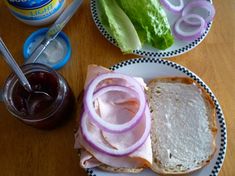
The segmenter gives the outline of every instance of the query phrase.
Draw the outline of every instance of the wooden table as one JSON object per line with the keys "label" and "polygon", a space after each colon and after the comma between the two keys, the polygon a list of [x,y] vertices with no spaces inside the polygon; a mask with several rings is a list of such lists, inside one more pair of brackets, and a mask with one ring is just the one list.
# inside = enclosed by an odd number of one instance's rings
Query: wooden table
{"label": "wooden table", "polygon": [[[17,120],[8,113],[3,103],[0,103],[0,176],[86,176],[85,171],[79,167],[79,159],[73,147],[74,142],[73,131],[75,124],[76,115],[67,123],[63,127],[50,131],[41,131],[25,125]],[[223,109],[226,121],[228,133],[228,142],[227,153],[225,161],[219,176],[231,176],[235,175],[234,161],[235,157],[235,73],[235,5],[234,0],[228,0],[224,3],[219,0],[214,0],[216,11],[216,16],[211,30],[206,38],[201,44],[191,51],[183,55],[169,59],[187,67],[201,77],[212,90],[217,97]],[[92,19],[89,6],[89,0],[84,0],[83,4],[64,30],[70,38],[72,46],[72,53],[71,60],[59,71],[67,80],[71,86],[76,96],[81,92],[86,74],[87,65],[93,63],[109,67],[116,63],[131,58],[138,57],[133,55],[124,55],[114,46],[107,41],[98,31]],[[10,14],[2,1],[0,1],[0,34],[19,64],[23,64],[22,47],[23,43],[30,33],[39,28],[26,25],[17,20]],[[0,59],[0,87],[10,72],[10,71],[3,59]]]}

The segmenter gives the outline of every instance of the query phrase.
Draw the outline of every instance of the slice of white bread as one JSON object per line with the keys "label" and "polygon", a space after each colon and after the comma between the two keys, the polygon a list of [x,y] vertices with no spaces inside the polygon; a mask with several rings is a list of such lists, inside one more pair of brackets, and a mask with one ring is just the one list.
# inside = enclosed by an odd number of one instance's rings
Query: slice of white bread
{"label": "slice of white bread", "polygon": [[144,168],[117,168],[105,165],[101,165],[100,164],[99,169],[110,172],[121,173],[138,173],[142,171],[143,171]]}
{"label": "slice of white bread", "polygon": [[152,118],[151,138],[153,154],[153,164],[151,169],[160,174],[172,174],[170,175],[186,174],[199,169],[209,163],[213,156],[216,150],[216,145],[215,140],[217,128],[216,129],[215,112],[215,108],[213,103],[208,94],[198,85],[189,78],[183,77],[167,77],[163,78],[157,78],[151,81],[148,85],[147,95],[150,107]]}

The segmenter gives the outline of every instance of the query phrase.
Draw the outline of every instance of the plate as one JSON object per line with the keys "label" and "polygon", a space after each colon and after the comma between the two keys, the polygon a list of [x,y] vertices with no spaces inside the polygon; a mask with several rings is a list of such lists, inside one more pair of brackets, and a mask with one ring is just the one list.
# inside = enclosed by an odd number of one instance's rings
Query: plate
{"label": "plate", "polygon": [[[175,41],[173,45],[169,48],[165,50],[159,50],[150,46],[151,45],[143,45],[142,49],[138,50],[134,50],[133,53],[138,55],[150,57],[162,58],[166,58],[176,56],[184,53],[189,51],[199,45],[207,35],[212,25],[211,21],[207,26],[204,33],[197,39],[193,41],[189,42],[182,41],[178,40],[175,37]],[[104,37],[110,42],[115,45],[117,45],[117,44],[114,38],[110,35],[108,31],[102,24],[100,20],[99,13],[100,15],[99,10],[97,6],[97,0],[91,0],[91,4],[90,4],[92,16],[95,23],[97,27]],[[172,29],[172,27],[177,19],[178,19],[180,15],[177,15],[165,10],[171,27]],[[205,11],[201,10],[201,12],[199,9],[197,13],[204,15]],[[184,0],[185,4],[193,0]],[[212,0],[208,0],[208,1],[212,3]]]}
{"label": "plate", "polygon": [[[152,79],[156,77],[167,76],[186,76],[191,78],[201,86],[210,96],[216,108],[216,116],[217,126],[218,130],[216,138],[216,143],[217,149],[215,154],[209,165],[208,165],[192,174],[192,176],[217,176],[222,166],[225,156],[227,143],[226,126],[225,121],[222,110],[216,98],[208,86],[195,74],[186,68],[175,63],[166,60],[151,58],[139,58],[137,59],[133,59],[122,62],[115,65],[109,69],[114,70],[117,72],[133,76],[138,76],[143,78],[147,82]],[[131,174],[111,173],[99,170],[100,169],[87,169],[88,176],[116,176],[114,175],[123,176],[156,176],[156,173],[154,173],[150,170],[146,169],[140,173],[136,174]]]}

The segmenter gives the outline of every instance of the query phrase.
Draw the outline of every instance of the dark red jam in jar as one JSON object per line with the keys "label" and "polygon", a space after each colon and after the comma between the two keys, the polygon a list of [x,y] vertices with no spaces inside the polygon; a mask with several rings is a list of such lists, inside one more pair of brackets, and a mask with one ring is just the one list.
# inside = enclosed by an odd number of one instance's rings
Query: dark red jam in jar
{"label": "dark red jam in jar", "polygon": [[28,64],[21,67],[22,70],[26,76],[31,86],[33,91],[29,92],[23,88],[23,87],[19,82],[16,76],[12,73],[8,78],[5,84],[3,98],[8,110],[16,117],[25,123],[32,126],[37,127],[35,128],[49,129],[53,128],[65,121],[70,117],[73,111],[75,100],[74,96],[68,84],[64,78],[58,73],[51,68],[42,64],[35,63],[31,64]]}

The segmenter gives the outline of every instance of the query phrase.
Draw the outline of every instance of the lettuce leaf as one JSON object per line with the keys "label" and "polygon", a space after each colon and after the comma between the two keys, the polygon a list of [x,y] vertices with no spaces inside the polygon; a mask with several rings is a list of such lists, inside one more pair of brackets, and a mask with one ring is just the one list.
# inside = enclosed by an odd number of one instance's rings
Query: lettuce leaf
{"label": "lettuce leaf", "polygon": [[117,2],[127,15],[130,19],[134,25],[143,44],[144,43],[148,43],[152,45],[152,46],[161,50],[163,50],[170,47],[174,42],[174,38],[171,32],[171,29],[165,12],[158,0],[116,0]]}
{"label": "lettuce leaf", "polygon": [[97,0],[100,10],[102,23],[106,26],[108,25],[109,31],[111,34],[115,39],[118,45],[122,52],[127,53],[131,53],[133,50],[142,48],[141,47],[141,42],[139,38],[138,34],[135,28],[130,20],[123,10],[120,7],[115,0]]}

